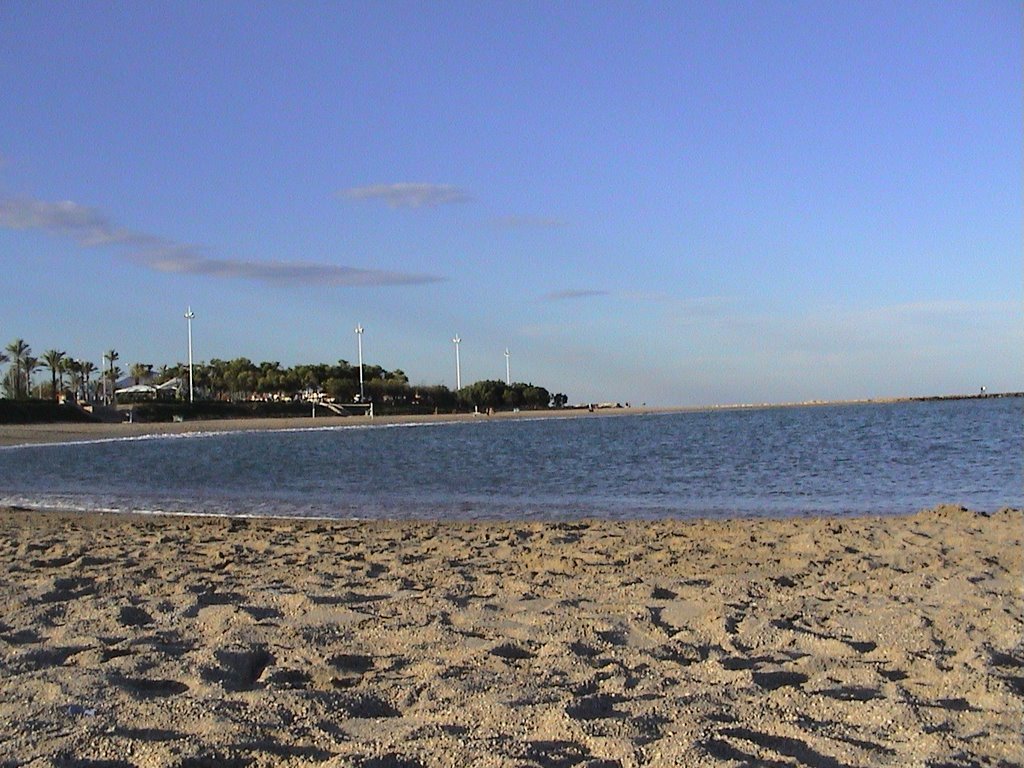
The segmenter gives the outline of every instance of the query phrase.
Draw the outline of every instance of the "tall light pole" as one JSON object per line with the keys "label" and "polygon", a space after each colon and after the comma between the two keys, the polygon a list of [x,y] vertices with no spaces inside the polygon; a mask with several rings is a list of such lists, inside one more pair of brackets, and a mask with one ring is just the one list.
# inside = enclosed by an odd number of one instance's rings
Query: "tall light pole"
{"label": "tall light pole", "polygon": [[195,316],[189,305],[184,316],[187,321],[188,333],[188,351],[189,373],[189,397],[190,403],[194,402],[193,373],[193,358],[192,335],[192,321]]}
{"label": "tall light pole", "polygon": [[457,391],[461,389],[461,372],[460,359],[459,346],[461,342],[461,338],[456,334],[452,340],[455,346],[456,368],[456,375]]}
{"label": "tall light pole", "polygon": [[363,362],[362,347],[362,336],[365,329],[358,323],[355,329],[358,342],[359,379],[360,397],[360,402],[364,402],[365,398],[364,391]]}
{"label": "tall light pole", "polygon": [[510,386],[511,382],[510,377],[510,352],[507,346],[504,353],[506,361],[506,385]]}

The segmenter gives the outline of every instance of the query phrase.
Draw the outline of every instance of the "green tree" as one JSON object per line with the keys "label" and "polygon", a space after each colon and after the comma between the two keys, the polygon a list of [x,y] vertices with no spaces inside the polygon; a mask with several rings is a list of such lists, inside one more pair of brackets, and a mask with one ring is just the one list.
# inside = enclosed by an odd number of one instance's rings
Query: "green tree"
{"label": "green tree", "polygon": [[31,397],[32,378],[34,373],[38,371],[41,367],[39,358],[30,355],[25,357],[24,370],[24,392],[26,397]]}
{"label": "green tree", "polygon": [[503,395],[503,402],[505,406],[515,409],[523,406],[524,402],[523,392],[526,385],[518,383],[514,383],[507,387]]}
{"label": "green tree", "polygon": [[83,365],[80,361],[73,359],[66,359],[66,369],[69,374],[69,384],[77,399],[78,395],[82,389],[83,373]]}
{"label": "green tree", "polygon": [[502,404],[506,386],[503,381],[495,380],[481,380],[463,388],[458,394],[462,402],[480,409],[499,408]]}
{"label": "green tree", "polygon": [[58,372],[58,387],[63,390],[64,384],[64,378],[65,374],[71,374],[74,361],[70,356],[65,356],[62,360]]}
{"label": "green tree", "polygon": [[435,385],[433,386],[417,387],[413,395],[413,401],[426,408],[441,411],[448,411],[457,407],[458,403],[457,395],[444,385]]}
{"label": "green tree", "polygon": [[280,362],[262,362],[259,367],[256,383],[256,391],[260,394],[264,395],[279,394],[282,388],[282,374]]}
{"label": "green tree", "polygon": [[123,375],[123,371],[119,366],[113,365],[107,369],[105,373],[106,381],[105,385],[108,391],[108,401],[113,404],[116,399],[116,394],[117,383]]}
{"label": "green tree", "polygon": [[16,339],[6,346],[14,373],[10,379],[13,386],[13,397],[18,400],[27,395],[28,386],[26,382],[28,378],[27,370],[31,352],[30,346],[22,339]]}
{"label": "green tree", "polygon": [[349,379],[331,377],[324,382],[323,387],[326,394],[338,401],[347,403],[352,401],[358,391],[358,384]]}
{"label": "green tree", "polygon": [[538,409],[550,407],[551,397],[549,391],[543,387],[528,385],[523,392],[525,407]]}
{"label": "green tree", "polygon": [[229,390],[228,377],[228,361],[222,360],[218,358],[213,358],[205,368],[207,385],[210,391],[211,398],[222,400],[227,399]]}
{"label": "green tree", "polygon": [[96,368],[95,364],[90,361],[81,361],[79,363],[82,380],[82,398],[88,401],[93,399],[90,392],[90,377],[95,372]]}
{"label": "green tree", "polygon": [[61,371],[66,357],[66,352],[54,349],[45,351],[42,357],[43,364],[50,369],[51,374],[52,394],[55,403],[58,399],[58,375]]}
{"label": "green tree", "polygon": [[2,385],[4,396],[9,399],[15,399],[18,391],[18,383],[20,374],[12,364],[8,368],[2,379]]}
{"label": "green tree", "polygon": [[[207,399],[212,399],[216,397],[214,386],[214,375],[215,371],[213,366],[204,362],[193,364],[193,389],[201,391],[200,397]],[[188,368],[186,364],[185,369],[185,379],[187,382],[188,372]]]}
{"label": "green tree", "polygon": [[116,350],[112,349],[104,354],[104,359],[108,364],[104,374],[104,399],[108,403],[113,401],[114,392],[117,376],[114,375],[115,363],[119,358],[119,354]]}
{"label": "green tree", "polygon": [[132,377],[136,386],[140,384],[143,378],[147,378],[151,375],[153,364],[137,363],[132,364],[130,367],[130,374]]}

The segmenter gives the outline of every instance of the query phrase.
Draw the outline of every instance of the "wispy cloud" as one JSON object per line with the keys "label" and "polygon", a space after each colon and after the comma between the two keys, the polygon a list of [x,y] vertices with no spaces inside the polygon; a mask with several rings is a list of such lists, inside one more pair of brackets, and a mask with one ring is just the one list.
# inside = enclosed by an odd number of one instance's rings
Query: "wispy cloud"
{"label": "wispy cloud", "polygon": [[23,230],[37,229],[73,239],[81,246],[93,246],[115,244],[142,245],[157,245],[160,239],[114,226],[99,210],[68,201],[50,202],[27,199],[0,200],[0,228]]}
{"label": "wispy cloud", "polygon": [[554,229],[566,227],[569,223],[562,219],[553,217],[511,215],[496,218],[492,222],[494,226],[503,229]]}
{"label": "wispy cloud", "polygon": [[473,199],[467,192],[456,186],[424,183],[393,183],[350,188],[342,191],[340,196],[354,200],[380,200],[392,208],[421,208],[468,202]]}
{"label": "wispy cloud", "polygon": [[0,200],[0,228],[20,230],[39,230],[71,239],[82,247],[117,246],[125,249],[123,255],[132,262],[160,272],[255,280],[276,284],[352,286],[412,285],[436,282],[443,279],[433,275],[364,269],[339,265],[303,262],[264,262],[251,260],[210,258],[199,246],[181,243],[116,226],[98,210],[69,201],[51,202],[22,199]]}
{"label": "wispy cloud", "polygon": [[551,302],[580,299],[605,296],[609,295],[609,291],[590,289],[567,289],[546,294],[542,298],[542,300]]}
{"label": "wispy cloud", "polygon": [[432,275],[361,269],[337,265],[302,262],[262,262],[233,259],[221,259],[205,257],[194,246],[172,246],[135,252],[128,255],[131,260],[161,272],[256,280],[271,283],[286,284],[352,286],[408,285],[436,282],[442,278]]}

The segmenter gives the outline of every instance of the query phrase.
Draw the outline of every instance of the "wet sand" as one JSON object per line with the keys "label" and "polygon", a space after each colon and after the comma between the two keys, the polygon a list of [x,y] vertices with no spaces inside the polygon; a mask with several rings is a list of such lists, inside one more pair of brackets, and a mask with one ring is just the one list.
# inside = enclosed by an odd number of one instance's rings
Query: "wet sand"
{"label": "wet sand", "polygon": [[40,766],[582,766],[1007,766],[1023,764],[1024,674],[1021,511],[985,516],[949,506],[905,518],[470,524],[149,517],[0,510],[0,600],[0,764]]}
{"label": "wet sand", "polygon": [[379,416],[373,419],[366,416],[340,416],[319,414],[316,418],[210,419],[174,423],[132,424],[85,424],[65,422],[50,424],[0,424],[0,446],[31,444],[43,442],[69,442],[79,440],[97,440],[197,432],[232,432],[281,429],[316,429],[391,424],[410,424],[452,421],[471,421],[483,419],[563,419],[577,417],[617,416],[725,411],[741,411],[786,408],[815,408],[831,406],[857,406],[926,400],[967,400],[1009,397],[1024,397],[1024,391],[997,394],[971,395],[962,394],[921,397],[882,397],[854,400],[808,400],[803,402],[749,403],[726,406],[685,406],[669,408],[659,407],[598,408],[593,411],[582,408],[561,409],[554,411],[500,411],[493,414],[445,414],[406,416]]}
{"label": "wet sand", "polygon": [[1024,392],[980,396],[976,395],[955,395],[926,398],[896,397],[846,401],[810,401],[798,403],[775,403],[732,405],[663,407],[599,407],[592,411],[582,407],[555,410],[499,411],[489,415],[480,413],[386,416],[341,416],[320,414],[315,418],[298,417],[286,418],[250,418],[197,420],[175,423],[56,423],[0,424],[0,447],[30,444],[98,440],[193,433],[316,429],[376,425],[505,419],[565,418],[720,411],[900,403],[924,400],[964,400],[1024,397]]}
{"label": "wet sand", "polygon": [[382,425],[501,419],[567,418],[664,413],[695,409],[622,408],[618,409],[603,409],[590,412],[585,409],[546,411],[497,412],[491,415],[467,413],[450,414],[390,416],[318,416],[314,418],[249,418],[150,423],[56,423],[0,424],[0,446],[100,440],[195,433],[317,429]]}

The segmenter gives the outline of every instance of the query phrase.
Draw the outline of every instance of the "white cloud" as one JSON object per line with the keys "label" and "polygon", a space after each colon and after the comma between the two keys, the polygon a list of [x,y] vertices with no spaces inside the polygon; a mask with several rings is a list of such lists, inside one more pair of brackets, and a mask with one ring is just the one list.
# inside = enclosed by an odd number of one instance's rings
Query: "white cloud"
{"label": "white cloud", "polygon": [[424,183],[403,183],[373,185],[346,189],[340,193],[343,197],[354,200],[381,200],[392,208],[420,208],[467,202],[473,199],[465,191],[455,186]]}
{"label": "white cloud", "polygon": [[181,243],[115,226],[98,210],[69,201],[51,202],[21,199],[0,200],[0,228],[19,230],[40,230],[71,239],[81,246],[119,246],[129,248],[125,256],[133,262],[160,272],[255,280],[279,284],[353,286],[410,285],[441,281],[440,277],[431,275],[364,269],[338,265],[303,262],[263,262],[240,259],[219,259],[205,256],[200,247]]}

